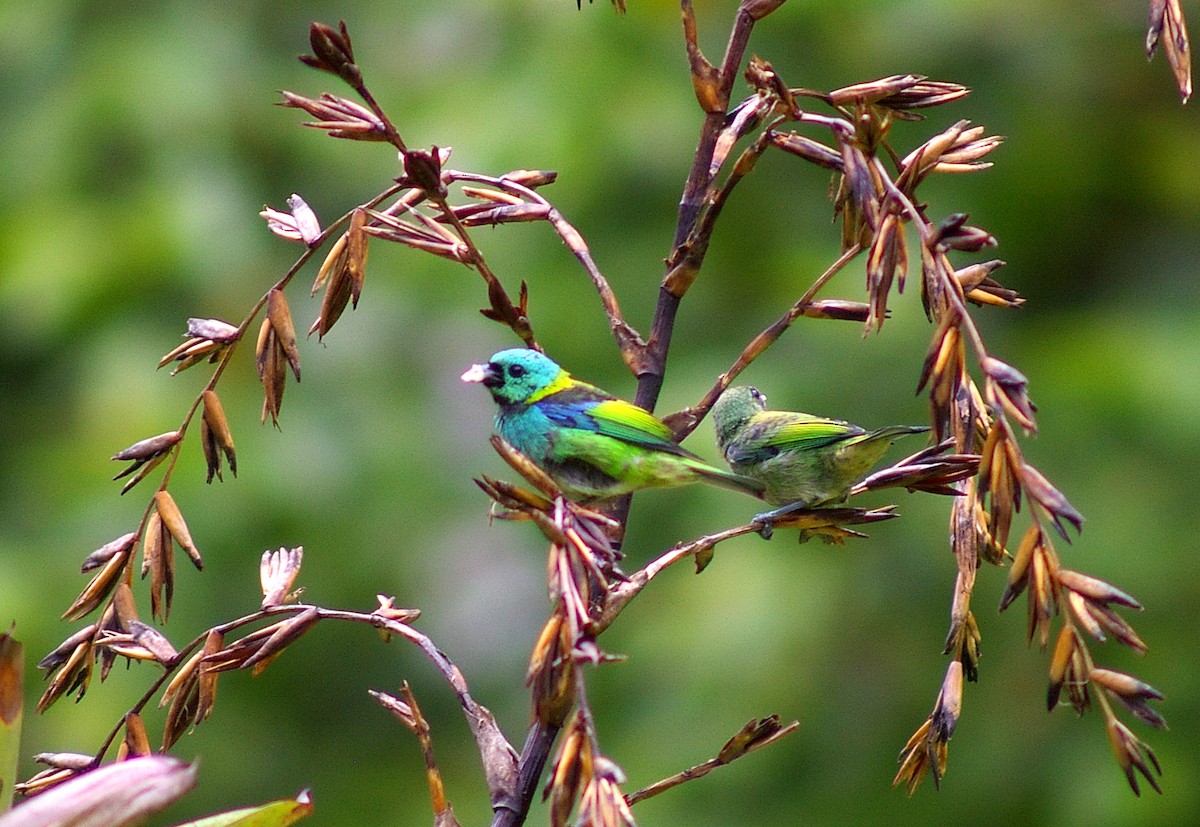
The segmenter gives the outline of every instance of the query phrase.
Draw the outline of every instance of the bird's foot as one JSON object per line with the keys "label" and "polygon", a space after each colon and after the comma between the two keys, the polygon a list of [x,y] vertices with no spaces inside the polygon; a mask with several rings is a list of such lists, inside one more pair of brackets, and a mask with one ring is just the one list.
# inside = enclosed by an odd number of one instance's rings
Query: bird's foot
{"label": "bird's foot", "polygon": [[764,540],[770,540],[773,535],[773,524],[766,513],[755,515],[751,522],[751,525],[758,525],[757,532]]}
{"label": "bird's foot", "polygon": [[775,521],[782,517],[808,507],[806,502],[798,501],[772,510],[754,515],[751,524],[758,526],[758,533],[764,540],[770,540],[773,535]]}

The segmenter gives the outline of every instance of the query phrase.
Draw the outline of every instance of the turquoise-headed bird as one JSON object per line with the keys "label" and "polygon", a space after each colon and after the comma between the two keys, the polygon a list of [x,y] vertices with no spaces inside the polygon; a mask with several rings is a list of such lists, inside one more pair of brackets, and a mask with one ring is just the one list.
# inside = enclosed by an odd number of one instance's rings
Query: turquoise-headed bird
{"label": "turquoise-headed bird", "polygon": [[496,433],[547,473],[568,498],[581,503],[602,500],[645,488],[678,486],[702,481],[760,496],[764,483],[710,466],[674,442],[670,428],[647,411],[576,379],[545,355],[530,349],[515,348],[499,351],[487,363],[473,365],[462,376],[463,381],[483,383],[499,407],[495,419]]}
{"label": "turquoise-headed bird", "polygon": [[765,396],[754,387],[740,386],[726,389],[711,411],[718,445],[725,459],[735,472],[759,481],[765,485],[763,499],[782,508],[756,515],[755,520],[768,528],[774,519],[794,511],[842,502],[848,497],[850,489],[865,476],[895,440],[905,435],[927,432],[930,428],[921,426],[892,426],[869,432],[850,423],[797,412],[767,410]]}

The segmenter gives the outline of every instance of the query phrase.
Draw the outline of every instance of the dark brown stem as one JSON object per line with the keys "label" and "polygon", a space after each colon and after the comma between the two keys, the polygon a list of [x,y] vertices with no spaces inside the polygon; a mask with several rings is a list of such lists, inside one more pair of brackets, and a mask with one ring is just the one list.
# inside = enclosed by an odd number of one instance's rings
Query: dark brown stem
{"label": "dark brown stem", "polygon": [[[710,169],[717,138],[723,126],[730,93],[740,68],[755,20],[748,13],[738,10],[718,77],[718,99],[724,104],[719,111],[708,111],[704,120],[690,172],[684,187],[671,254],[668,258],[668,274],[675,270],[686,254],[685,242],[691,238],[710,192],[712,177]],[[656,405],[665,374],[665,366],[676,317],[683,292],[672,292],[665,279],[656,304],[651,330],[640,359],[632,367],[639,379],[634,403],[651,412]],[[520,762],[520,776],[532,776],[530,796],[558,733],[538,733],[544,725],[535,723],[529,734]],[[493,826],[523,824],[527,814],[528,800],[522,799],[522,812],[509,814],[508,810],[498,811]],[[610,513],[624,528],[631,500],[627,495],[615,503]],[[711,224],[700,241],[701,253],[688,263],[699,271],[711,232]],[[682,0],[681,4],[686,22],[691,14],[691,0]],[[693,278],[682,280],[689,286]]]}

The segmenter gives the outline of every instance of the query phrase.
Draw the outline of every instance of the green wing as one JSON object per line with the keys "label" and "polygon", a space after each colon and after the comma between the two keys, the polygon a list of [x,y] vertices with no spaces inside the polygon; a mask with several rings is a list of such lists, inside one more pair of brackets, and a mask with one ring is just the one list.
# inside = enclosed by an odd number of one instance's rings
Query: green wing
{"label": "green wing", "polygon": [[803,414],[778,412],[766,412],[752,418],[735,444],[730,445],[726,453],[728,461],[736,463],[764,461],[781,453],[814,451],[863,434],[864,430],[850,423]]}
{"label": "green wing", "polygon": [[650,413],[639,407],[623,400],[613,399],[600,402],[586,411],[595,423],[599,433],[630,443],[685,456],[693,456],[674,442],[671,430]]}

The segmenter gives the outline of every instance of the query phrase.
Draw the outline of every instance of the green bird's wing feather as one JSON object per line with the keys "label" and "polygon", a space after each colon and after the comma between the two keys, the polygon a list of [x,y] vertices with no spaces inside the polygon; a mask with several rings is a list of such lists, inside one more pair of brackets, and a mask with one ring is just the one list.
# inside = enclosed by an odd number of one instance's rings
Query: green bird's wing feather
{"label": "green bird's wing feather", "polygon": [[774,411],[754,417],[748,425],[745,433],[747,437],[728,447],[727,454],[728,461],[738,463],[764,461],[781,453],[797,451],[804,452],[817,450],[863,434],[864,430],[847,422],[806,415],[790,414],[784,417],[773,416]]}
{"label": "green bird's wing feather", "polygon": [[619,399],[604,400],[586,411],[594,421],[599,433],[630,443],[683,456],[692,455],[673,441],[671,430],[653,415],[637,406]]}

